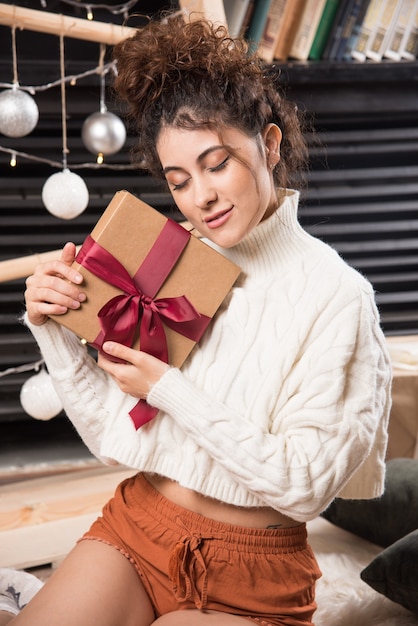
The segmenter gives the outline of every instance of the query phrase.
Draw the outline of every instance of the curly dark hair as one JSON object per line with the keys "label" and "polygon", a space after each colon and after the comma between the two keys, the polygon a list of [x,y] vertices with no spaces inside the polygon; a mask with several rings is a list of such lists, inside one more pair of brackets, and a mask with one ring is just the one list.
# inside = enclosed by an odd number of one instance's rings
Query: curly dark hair
{"label": "curly dark hair", "polygon": [[138,136],[138,142],[133,151],[138,161],[142,161],[153,176],[162,177],[161,165],[155,148],[161,130],[166,126],[181,128],[215,128],[222,136],[222,129],[233,127],[252,137],[257,137],[268,123],[276,123],[282,131],[281,158],[274,172],[276,186],[282,187],[297,187],[307,163],[307,151],[297,107],[287,100],[280,91],[274,72],[269,71],[255,53],[250,53],[248,43],[243,38],[231,39],[225,27],[213,24],[203,19],[194,20],[177,13],[151,20],[143,27],[139,28],[133,37],[123,40],[114,47],[114,58],[118,64],[114,87],[119,98],[126,103]]}

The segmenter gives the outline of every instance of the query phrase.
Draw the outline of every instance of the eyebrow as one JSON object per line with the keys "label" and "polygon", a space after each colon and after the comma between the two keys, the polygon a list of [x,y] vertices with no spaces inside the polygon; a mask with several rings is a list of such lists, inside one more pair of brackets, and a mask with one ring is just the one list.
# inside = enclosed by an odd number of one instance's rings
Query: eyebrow
{"label": "eyebrow", "polygon": [[[203,161],[209,154],[220,149],[224,149],[225,147],[226,146],[220,144],[220,145],[211,146],[200,154],[197,158],[197,162],[199,163]],[[163,169],[163,173],[165,176],[168,172],[173,171],[182,171],[183,169],[182,167],[176,166],[168,166]]]}

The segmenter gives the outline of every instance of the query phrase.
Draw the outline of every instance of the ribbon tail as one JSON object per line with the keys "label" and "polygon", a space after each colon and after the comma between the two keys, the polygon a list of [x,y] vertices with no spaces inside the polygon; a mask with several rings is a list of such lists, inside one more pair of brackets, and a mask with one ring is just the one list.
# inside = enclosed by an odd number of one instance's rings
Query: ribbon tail
{"label": "ribbon tail", "polygon": [[145,307],[143,311],[140,327],[140,349],[158,358],[168,364],[168,353],[167,342],[162,322],[158,314],[153,312],[150,307]]}
{"label": "ribbon tail", "polygon": [[133,408],[129,413],[130,416],[134,424],[136,430],[150,421],[157,415],[158,409],[150,405],[144,400],[140,400]]}

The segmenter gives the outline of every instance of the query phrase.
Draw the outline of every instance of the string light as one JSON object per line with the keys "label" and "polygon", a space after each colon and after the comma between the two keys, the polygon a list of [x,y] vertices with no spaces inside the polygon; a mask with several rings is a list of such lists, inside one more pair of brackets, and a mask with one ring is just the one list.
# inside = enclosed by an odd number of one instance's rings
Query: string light
{"label": "string light", "polygon": [[[78,74],[65,76],[56,80],[42,85],[33,86],[27,86],[19,85],[19,89],[34,94],[37,92],[42,92],[61,85],[62,82],[69,83],[73,86],[77,83],[77,81],[95,74],[99,74],[101,71],[108,72],[112,70],[116,73],[116,66],[115,62],[105,63],[102,68],[98,65],[91,69]],[[13,83],[8,83],[0,82],[0,88],[13,88]]]}
{"label": "string light", "polygon": [[[109,12],[114,15],[123,14],[124,17],[127,17],[129,10],[137,4],[138,0],[128,0],[127,2],[116,5],[100,4],[94,4],[94,8],[97,9],[105,10]],[[84,3],[77,0],[60,0],[65,4],[75,7],[79,8],[81,7],[87,11],[91,10],[91,3]],[[92,17],[87,19],[93,19]]]}
{"label": "string light", "polygon": [[[125,164],[119,164],[105,163],[99,164],[97,162],[71,163],[71,169],[94,169],[107,168],[107,169],[124,171],[125,170],[135,170],[141,167],[140,164],[133,164],[129,163]],[[54,168],[62,168],[62,163],[60,162],[22,152],[15,149],[11,149],[0,145],[0,152],[6,153],[11,155],[14,153],[17,157],[49,165]]]}
{"label": "string light", "polygon": [[14,168],[17,164],[16,156],[16,152],[14,150],[11,154],[10,162],[10,166]]}
{"label": "string light", "polygon": [[44,362],[45,360],[41,359],[37,361],[30,363],[15,367],[9,368],[1,372],[0,373],[0,378],[10,375],[15,374],[23,373],[29,371],[34,370],[38,371]]}

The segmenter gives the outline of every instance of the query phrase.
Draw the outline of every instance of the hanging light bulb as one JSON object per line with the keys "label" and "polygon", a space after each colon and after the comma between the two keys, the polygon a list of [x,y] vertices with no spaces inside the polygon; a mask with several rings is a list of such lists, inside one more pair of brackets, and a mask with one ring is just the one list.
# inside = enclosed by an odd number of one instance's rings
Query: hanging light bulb
{"label": "hanging light bulb", "polygon": [[10,166],[14,168],[17,165],[16,154],[15,152],[12,152],[10,160]]}
{"label": "hanging light bulb", "polygon": [[103,162],[103,157],[114,154],[123,148],[126,138],[126,129],[121,119],[116,115],[108,111],[106,106],[104,97],[105,89],[105,76],[102,72],[100,79],[100,86],[101,90],[100,101],[100,110],[90,115],[84,122],[82,128],[82,139],[85,146],[90,152],[97,155],[97,162]]}
{"label": "hanging light bulb", "polygon": [[42,201],[49,212],[53,215],[62,219],[73,219],[82,213],[87,207],[89,200],[89,194],[88,189],[83,179],[78,175],[72,172],[68,168],[64,168],[62,172],[58,172],[49,177],[44,184],[42,191]]}
{"label": "hanging light bulb", "polygon": [[58,396],[53,385],[51,378],[43,367],[38,373],[28,378],[22,386],[20,393],[20,402],[25,412],[33,418],[44,421],[50,420],[61,412],[63,407],[61,401]]}
{"label": "hanging light bulb", "polygon": [[91,8],[92,7],[88,5],[86,8],[87,12],[87,18],[89,21],[93,20],[93,13]]}

